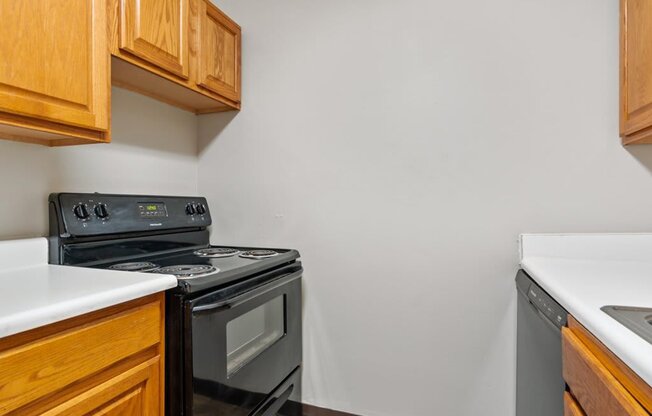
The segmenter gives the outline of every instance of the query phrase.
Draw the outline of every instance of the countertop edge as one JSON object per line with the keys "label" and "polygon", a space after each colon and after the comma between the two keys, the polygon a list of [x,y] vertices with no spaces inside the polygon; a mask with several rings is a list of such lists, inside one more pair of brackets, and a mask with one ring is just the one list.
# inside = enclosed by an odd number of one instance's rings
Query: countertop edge
{"label": "countertop edge", "polygon": [[116,289],[110,290],[68,301],[53,304],[23,312],[0,317],[0,338],[9,336],[69,319],[113,306],[163,291],[177,286],[177,279],[170,275],[159,275],[151,280],[132,284]]}
{"label": "countertop edge", "polygon": [[[535,263],[538,261],[545,262],[546,258],[536,257],[530,260],[527,256],[521,259],[520,265],[522,269],[569,313],[601,342],[617,357],[644,381],[652,387],[652,361],[640,357],[649,357],[652,350],[652,346],[633,332],[606,314],[596,305],[588,305],[556,285],[551,285],[545,271],[540,270]],[[551,261],[560,259],[547,259]],[[564,259],[572,261],[574,259]]]}

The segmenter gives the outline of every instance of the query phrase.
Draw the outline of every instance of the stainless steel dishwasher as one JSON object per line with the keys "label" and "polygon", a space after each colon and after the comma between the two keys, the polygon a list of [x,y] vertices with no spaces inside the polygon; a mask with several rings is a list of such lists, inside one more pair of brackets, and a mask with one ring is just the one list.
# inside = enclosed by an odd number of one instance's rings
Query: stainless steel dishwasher
{"label": "stainless steel dishwasher", "polygon": [[563,394],[565,387],[562,375],[561,342],[561,328],[567,324],[567,311],[556,302],[521,269],[516,276],[517,298],[517,359],[516,416],[563,416]]}

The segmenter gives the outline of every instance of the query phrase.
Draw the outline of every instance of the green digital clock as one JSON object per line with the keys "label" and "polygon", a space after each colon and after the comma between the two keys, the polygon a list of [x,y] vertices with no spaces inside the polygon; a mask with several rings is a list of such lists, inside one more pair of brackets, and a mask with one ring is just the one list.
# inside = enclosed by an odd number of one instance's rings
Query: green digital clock
{"label": "green digital clock", "polygon": [[167,217],[167,209],[165,203],[153,203],[139,202],[138,207],[139,213],[141,218],[154,218]]}

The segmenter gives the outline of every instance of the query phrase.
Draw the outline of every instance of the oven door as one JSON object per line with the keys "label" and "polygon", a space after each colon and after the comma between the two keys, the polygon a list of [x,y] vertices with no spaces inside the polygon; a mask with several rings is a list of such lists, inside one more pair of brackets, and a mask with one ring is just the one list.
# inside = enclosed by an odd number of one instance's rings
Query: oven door
{"label": "oven door", "polygon": [[301,282],[302,268],[283,274],[279,277],[243,293],[236,293],[226,299],[218,292],[210,293],[188,303],[189,335],[191,345],[186,347],[186,362],[192,375],[191,392],[187,392],[191,403],[187,403],[187,413],[196,416],[226,414],[236,416],[246,416],[267,401],[277,388],[301,364],[302,354],[301,309]]}

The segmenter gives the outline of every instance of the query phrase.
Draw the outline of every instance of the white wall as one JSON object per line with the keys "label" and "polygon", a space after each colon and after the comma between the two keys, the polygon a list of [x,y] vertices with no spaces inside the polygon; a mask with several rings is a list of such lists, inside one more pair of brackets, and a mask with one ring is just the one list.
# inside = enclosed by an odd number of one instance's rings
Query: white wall
{"label": "white wall", "polygon": [[240,114],[204,115],[200,120],[199,192],[208,195],[214,217],[213,242],[297,247],[302,252],[305,268],[305,399],[310,403],[369,416],[512,415],[514,399],[515,323],[513,279],[517,265],[517,235],[521,232],[584,231],[650,231],[652,222],[652,147],[621,148],[618,137],[618,2],[614,0],[509,0],[458,2],[439,0],[275,1],[222,0],[215,2],[243,26],[244,106]]}
{"label": "white wall", "polygon": [[84,192],[166,194],[195,194],[197,190],[197,120],[195,115],[125,90],[112,88],[112,119],[113,143],[109,145],[92,145],[56,148],[0,140],[0,188],[3,198],[0,208],[0,239],[43,235],[47,235],[47,199],[50,192]]}

